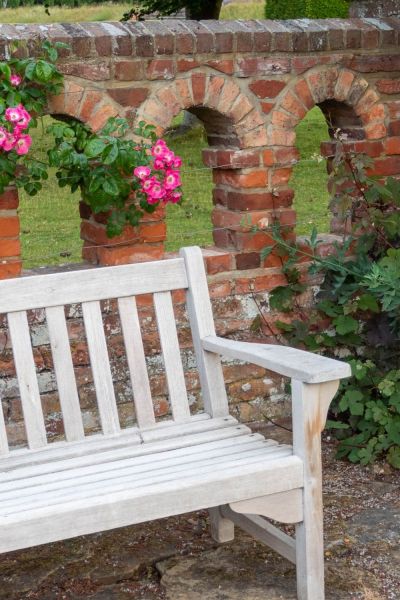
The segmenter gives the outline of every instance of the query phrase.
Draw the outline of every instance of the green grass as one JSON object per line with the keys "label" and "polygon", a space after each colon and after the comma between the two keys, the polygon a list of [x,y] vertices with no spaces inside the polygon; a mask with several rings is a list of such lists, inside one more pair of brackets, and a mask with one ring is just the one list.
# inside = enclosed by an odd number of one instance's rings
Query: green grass
{"label": "green grass", "polygon": [[[66,22],[103,21],[117,21],[121,19],[122,15],[132,7],[132,3],[127,2],[118,4],[104,2],[97,5],[81,6],[76,8],[60,7],[51,7],[47,15],[44,6],[29,6],[16,8],[0,9],[0,23],[43,23]],[[259,0],[254,2],[243,2],[236,4],[229,4],[223,7],[221,13],[221,19],[262,19],[264,15],[264,2]]]}

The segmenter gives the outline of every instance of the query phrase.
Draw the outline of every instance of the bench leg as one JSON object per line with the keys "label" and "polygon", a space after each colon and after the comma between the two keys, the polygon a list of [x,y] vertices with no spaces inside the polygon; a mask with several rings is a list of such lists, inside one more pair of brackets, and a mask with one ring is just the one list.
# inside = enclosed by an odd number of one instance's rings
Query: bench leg
{"label": "bench leg", "polygon": [[293,444],[294,453],[302,459],[304,464],[303,513],[303,521],[296,526],[296,548],[297,588],[298,600],[324,600],[324,561],[323,528],[322,481],[321,432],[325,424],[329,405],[338,388],[339,382],[334,381],[318,384],[306,384],[292,379]]}
{"label": "bench leg", "polygon": [[234,539],[234,523],[230,519],[226,518],[221,514],[220,507],[214,507],[209,509],[208,508],[210,522],[211,534],[212,538],[219,543],[231,541]]}

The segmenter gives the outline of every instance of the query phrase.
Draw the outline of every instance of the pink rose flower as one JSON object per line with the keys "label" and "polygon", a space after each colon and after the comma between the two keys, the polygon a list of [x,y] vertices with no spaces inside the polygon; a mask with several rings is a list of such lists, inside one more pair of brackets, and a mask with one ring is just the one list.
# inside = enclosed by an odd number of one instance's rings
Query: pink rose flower
{"label": "pink rose flower", "polygon": [[182,194],[183,193],[174,191],[168,195],[168,201],[172,203],[176,203],[179,202],[182,197]]}
{"label": "pink rose flower", "polygon": [[8,132],[4,127],[0,127],[0,147],[2,148],[6,140],[7,140]]}
{"label": "pink rose flower", "polygon": [[180,168],[182,165],[182,158],[179,156],[175,156],[174,161],[173,159],[172,167],[175,168]]}
{"label": "pink rose flower", "polygon": [[172,166],[175,158],[175,155],[172,150],[166,149],[163,158],[164,161],[167,166]]}
{"label": "pink rose flower", "polygon": [[11,151],[14,147],[17,141],[17,138],[12,134],[8,132],[6,132],[6,138],[2,146],[5,151]]}
{"label": "pink rose flower", "polygon": [[147,193],[148,196],[153,200],[157,201],[161,199],[165,196],[166,192],[166,190],[164,186],[157,181],[154,181],[152,185]]}
{"label": "pink rose flower", "polygon": [[172,190],[181,185],[181,181],[179,172],[171,170],[167,170],[165,178],[164,185],[167,190]]}
{"label": "pink rose flower", "polygon": [[134,169],[134,174],[138,179],[143,180],[149,177],[149,176],[151,172],[150,168],[146,166],[139,166]]}
{"label": "pink rose flower", "polygon": [[27,154],[29,150],[32,143],[32,139],[30,135],[24,134],[22,134],[16,141],[14,148],[15,149],[17,154],[19,155],[23,155]]}
{"label": "pink rose flower", "polygon": [[142,190],[146,193],[148,193],[154,183],[158,182],[154,176],[153,177],[143,180],[142,181]]}
{"label": "pink rose flower", "polygon": [[154,169],[158,170],[162,170],[165,168],[164,161],[160,158],[155,158],[154,161],[154,165],[153,163]]}
{"label": "pink rose flower", "polygon": [[22,81],[22,77],[20,75],[13,73],[10,78],[10,83],[14,86],[16,87],[19,86]]}
{"label": "pink rose flower", "polygon": [[5,116],[6,120],[12,123],[18,123],[24,116],[23,112],[21,110],[20,106],[16,106],[18,107],[11,107],[7,108],[5,112]]}
{"label": "pink rose flower", "polygon": [[168,149],[164,140],[157,140],[154,146],[152,147],[151,152],[152,156],[163,159],[164,155],[168,150]]}

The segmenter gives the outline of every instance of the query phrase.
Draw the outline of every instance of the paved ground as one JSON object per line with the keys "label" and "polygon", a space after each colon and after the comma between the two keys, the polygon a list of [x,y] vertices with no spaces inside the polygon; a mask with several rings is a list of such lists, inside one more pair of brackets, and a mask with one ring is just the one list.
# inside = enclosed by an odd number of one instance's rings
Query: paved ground
{"label": "paved ground", "polygon": [[[66,541],[0,556],[0,600],[126,600],[130,599],[163,600],[295,600],[295,570],[290,563],[239,531],[234,542],[219,546],[210,539],[206,511]],[[353,598],[368,600],[398,600],[400,596],[400,513],[399,474],[382,464],[367,468],[333,460],[334,446],[329,440],[324,444],[326,560],[327,600],[343,600]],[[278,439],[287,438],[287,433],[279,429],[269,435]]]}

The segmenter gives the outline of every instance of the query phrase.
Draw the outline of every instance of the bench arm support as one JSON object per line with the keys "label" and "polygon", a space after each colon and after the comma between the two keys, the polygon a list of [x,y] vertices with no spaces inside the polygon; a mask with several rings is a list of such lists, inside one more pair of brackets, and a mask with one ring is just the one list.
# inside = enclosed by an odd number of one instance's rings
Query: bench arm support
{"label": "bench arm support", "polygon": [[346,363],[294,348],[284,346],[265,344],[243,342],[212,336],[203,338],[202,343],[204,350],[223,355],[227,357],[253,363],[279,374],[302,382],[312,384],[338,380],[350,376],[351,372],[350,366]]}

